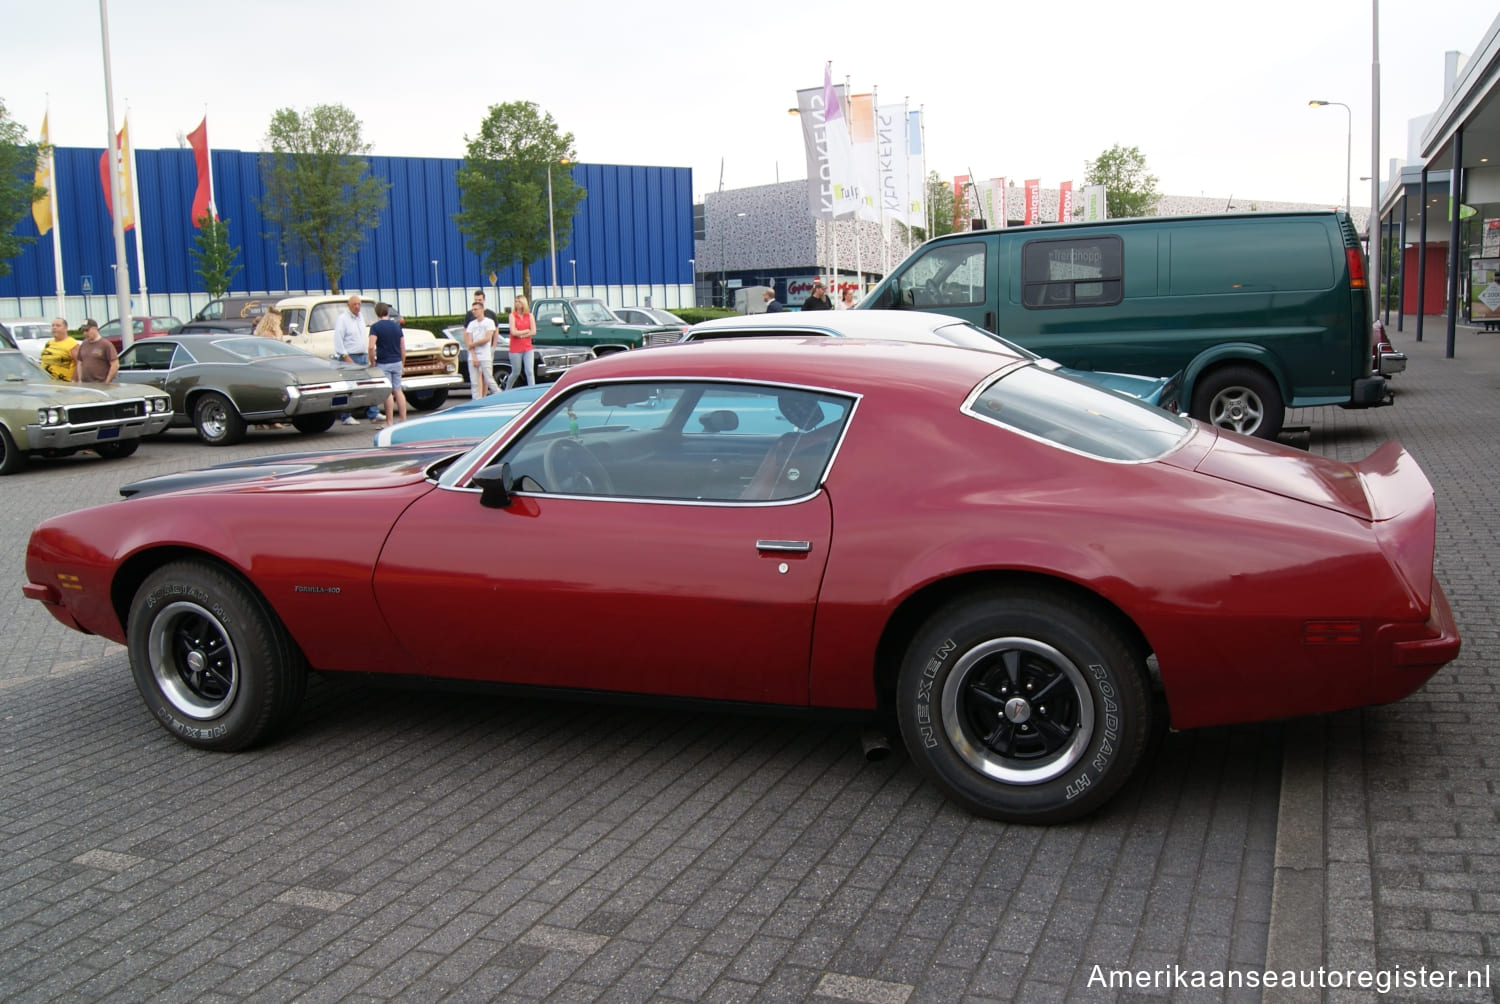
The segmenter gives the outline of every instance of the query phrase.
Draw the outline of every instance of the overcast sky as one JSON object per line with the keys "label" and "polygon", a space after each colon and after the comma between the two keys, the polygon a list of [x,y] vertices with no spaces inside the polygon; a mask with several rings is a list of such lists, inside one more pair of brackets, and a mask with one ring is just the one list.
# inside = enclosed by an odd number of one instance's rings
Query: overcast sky
{"label": "overcast sky", "polygon": [[[1345,195],[1346,117],[1342,107],[1308,108],[1309,98],[1345,102],[1352,108],[1353,203],[1368,205],[1371,119],[1371,0],[1263,0],[1253,3],[1094,0],[925,4],[888,2],[736,5],[658,0],[632,5],[613,0],[517,4],[454,0],[331,2],[324,0],[108,0],[116,115],[128,104],[136,148],[170,148],[208,112],[210,141],[217,148],[258,149],[274,109],[340,102],[356,112],[376,155],[460,157],[491,103],[533,100],[573,134],[581,161],[692,167],[695,197],[719,187],[736,188],[806,177],[799,121],[788,113],[798,88],[821,86],[824,61],[857,92],[877,87],[881,101],[926,106],[929,168],[941,174],[1082,181],[1086,162],[1115,143],[1140,147],[1164,194],[1341,204]],[[98,3],[92,0],[8,4],[0,50],[0,101],[36,135],[50,96],[53,143],[103,149],[107,132]],[[1495,6],[1482,0],[1386,0],[1380,5],[1381,173],[1390,157],[1406,157],[1407,122],[1441,103],[1444,51],[1474,51],[1496,17]]]}

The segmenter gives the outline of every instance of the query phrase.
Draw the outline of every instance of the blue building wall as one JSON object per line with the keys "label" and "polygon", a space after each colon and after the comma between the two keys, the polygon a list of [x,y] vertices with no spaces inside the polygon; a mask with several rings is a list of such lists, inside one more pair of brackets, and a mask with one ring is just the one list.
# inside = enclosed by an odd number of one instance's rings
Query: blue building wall
{"label": "blue building wall", "polygon": [[[586,191],[568,241],[557,248],[558,276],[552,277],[549,259],[532,264],[531,277],[534,285],[631,286],[692,285],[692,180],[689,168],[574,164],[565,168]],[[457,287],[489,285],[488,271],[465,245],[453,217],[459,210],[458,159],[370,157],[370,173],[391,183],[386,207],[339,284],[346,289]],[[147,284],[151,293],[203,293],[190,253],[196,233],[189,216],[197,178],[190,149],[135,151]],[[276,240],[255,206],[263,196],[258,153],[217,149],[212,153],[216,201],[221,218],[230,220],[230,243],[241,248],[232,292],[252,292],[327,288],[316,264],[290,260],[284,285]],[[77,297],[84,275],[91,278],[94,296],[112,293],[113,238],[97,166],[103,149],[58,148],[55,155],[66,292]],[[51,297],[56,291],[52,246],[56,228],[11,259],[11,274],[0,278],[0,297]],[[520,268],[515,265],[499,272],[498,286],[520,286]],[[126,232],[132,290],[138,286],[134,235]],[[37,236],[29,214],[17,229],[23,236]],[[436,283],[431,261],[439,261]],[[576,281],[569,260],[576,262]]]}

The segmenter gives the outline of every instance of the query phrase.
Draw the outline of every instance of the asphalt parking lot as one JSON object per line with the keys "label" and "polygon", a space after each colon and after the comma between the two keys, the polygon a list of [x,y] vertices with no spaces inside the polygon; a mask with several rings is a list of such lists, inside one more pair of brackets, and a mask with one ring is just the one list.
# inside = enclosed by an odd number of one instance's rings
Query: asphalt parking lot
{"label": "asphalt parking lot", "polygon": [[[1494,483],[1500,467],[1500,336],[1463,331],[1456,360],[1443,359],[1441,328],[1429,320],[1425,343],[1412,342],[1411,321],[1393,340],[1413,357],[1394,407],[1362,412],[1316,409],[1288,416],[1311,427],[1311,450],[1355,460],[1389,437],[1405,442],[1437,486],[1439,571],[1465,637],[1462,657],[1406,702],[1324,718],[1156,735],[1143,773],[1100,813],[1079,824],[1037,829],[974,819],[950,804],[901,756],[865,763],[854,728],[820,723],[371,689],[317,678],[295,730],[269,747],[232,756],[195,751],[171,739],[145,713],[120,646],[66,630],[20,593],[26,535],[40,518],[110,500],[123,480],[317,444],[367,448],[370,426],[340,427],[314,439],[290,431],[253,433],[245,445],[211,450],[178,431],[119,462],[83,457],[40,463],[0,483],[0,603],[6,622],[0,677],[0,1000],[844,1000],[870,1002],[1172,998],[1258,1000],[1259,990],[1190,989],[1171,980],[1292,965],[1423,977],[1386,999],[1493,1000],[1500,924],[1500,866],[1495,767],[1500,758],[1496,596],[1500,526]],[[1121,989],[1116,970],[1159,974],[1149,986]],[[1332,987],[1328,1000],[1376,1000],[1376,990]],[[1433,986],[1434,972],[1459,972],[1460,987]],[[1469,970],[1484,972],[1484,987],[1462,985]]]}

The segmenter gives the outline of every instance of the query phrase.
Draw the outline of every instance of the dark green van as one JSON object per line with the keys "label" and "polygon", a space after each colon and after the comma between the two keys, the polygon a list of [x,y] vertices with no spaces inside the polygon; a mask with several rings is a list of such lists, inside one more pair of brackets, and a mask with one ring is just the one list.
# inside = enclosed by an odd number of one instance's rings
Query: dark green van
{"label": "dark green van", "polygon": [[1266,439],[1280,432],[1286,407],[1379,405],[1388,401],[1385,378],[1373,369],[1371,307],[1361,246],[1349,217],[1340,210],[1144,218],[986,230],[946,235],[924,243],[863,301],[860,309],[914,309],[940,312],[966,319],[1069,367],[1162,376],[1183,371],[1182,399],[1194,417]]}

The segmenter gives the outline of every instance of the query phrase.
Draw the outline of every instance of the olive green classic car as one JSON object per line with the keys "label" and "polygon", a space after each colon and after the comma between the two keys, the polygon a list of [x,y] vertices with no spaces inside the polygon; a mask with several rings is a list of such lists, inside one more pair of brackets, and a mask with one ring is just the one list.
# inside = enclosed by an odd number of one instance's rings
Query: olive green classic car
{"label": "olive green classic car", "polygon": [[391,392],[390,382],[376,369],[322,359],[275,339],[245,334],[191,334],[154,337],[137,342],[120,355],[119,383],[148,384],[169,393],[175,413],[174,425],[193,427],[202,441],[211,445],[227,445],[243,441],[249,425],[290,421],[302,433],[320,433],[331,429],[338,411],[358,411],[384,402]]}
{"label": "olive green classic car", "polygon": [[89,449],[108,459],[121,458],[134,454],[142,437],[164,430],[173,418],[169,396],[151,387],[127,387],[116,384],[79,384],[56,381],[19,351],[0,348],[0,476],[19,471],[31,456],[64,456]]}

